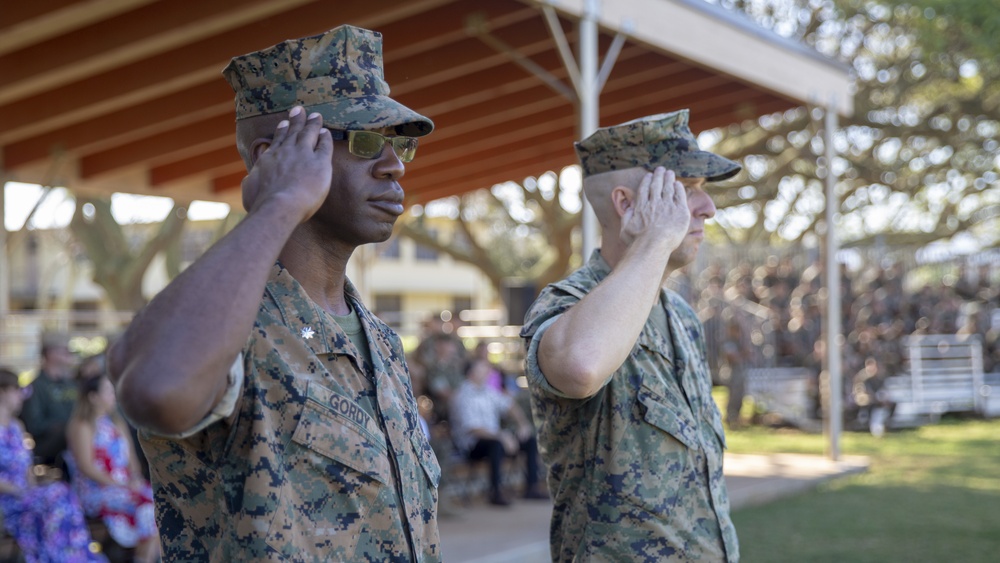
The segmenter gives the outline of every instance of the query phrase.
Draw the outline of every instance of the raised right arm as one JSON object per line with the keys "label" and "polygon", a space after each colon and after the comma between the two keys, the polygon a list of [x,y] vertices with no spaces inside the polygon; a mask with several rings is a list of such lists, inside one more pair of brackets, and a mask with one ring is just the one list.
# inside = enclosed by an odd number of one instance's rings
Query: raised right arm
{"label": "raised right arm", "polygon": [[139,313],[109,354],[110,372],[123,410],[133,423],[158,433],[177,434],[192,428],[209,414],[226,392],[229,368],[246,342],[254,323],[269,272],[294,229],[318,210],[330,188],[333,142],[317,113],[307,118],[302,108],[294,108],[276,130],[272,141],[256,160],[243,186],[248,215],[243,221],[172,282]]}
{"label": "raised right arm", "polygon": [[666,274],[669,257],[687,234],[690,218],[684,186],[675,180],[674,173],[659,168],[652,174],[647,174],[640,185],[635,199],[622,216],[622,238],[628,248],[610,274],[588,294],[565,312],[542,334],[538,349],[539,366],[548,383],[569,397],[580,399],[593,396],[627,359],[658,297]]}

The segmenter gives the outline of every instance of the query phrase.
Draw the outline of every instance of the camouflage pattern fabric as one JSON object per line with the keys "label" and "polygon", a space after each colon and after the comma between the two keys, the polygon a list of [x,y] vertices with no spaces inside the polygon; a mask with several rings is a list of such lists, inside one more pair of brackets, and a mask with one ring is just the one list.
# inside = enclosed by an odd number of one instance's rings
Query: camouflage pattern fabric
{"label": "camouflage pattern fabric", "polygon": [[141,442],[150,464],[165,561],[441,561],[436,514],[440,468],[421,428],[399,337],[367,310],[348,281],[347,296],[360,318],[368,340],[373,366],[367,362],[332,318],[316,306],[286,270],[275,265],[244,353],[245,383],[235,415],[185,439],[167,438],[140,431]]}
{"label": "camouflage pattern fabric", "polygon": [[588,263],[564,280],[546,287],[529,310],[521,334],[528,346],[527,373],[541,454],[550,468],[548,482],[555,501],[550,533],[552,561],[662,562],[667,561],[738,561],[738,541],[729,513],[729,502],[722,469],[725,441],[719,412],[711,396],[711,381],[705,357],[702,327],[693,310],[677,294],[665,290],[661,296],[670,330],[665,334],[653,319],[648,320],[628,359],[595,396],[581,400],[568,398],[549,384],[537,365],[537,347],[544,330],[602,281],[611,269],[596,250]]}
{"label": "camouflage pattern fabric", "polygon": [[426,135],[434,129],[432,121],[389,97],[389,87],[383,77],[381,33],[343,24],[321,35],[285,41],[267,49],[233,58],[222,73],[236,93],[236,115],[238,120],[259,115],[283,112],[301,104],[309,112],[322,113],[325,127],[337,130],[367,130],[393,126],[397,134],[412,136]]}
{"label": "camouflage pattern fabric", "polygon": [[685,110],[645,117],[614,126],[599,129],[585,139],[574,145],[586,177],[610,171],[642,167],[650,171],[659,165],[674,171],[682,178],[705,178],[709,181],[721,181],[736,175],[742,169],[738,163],[710,152],[700,150],[695,137],[688,126],[689,110]]}

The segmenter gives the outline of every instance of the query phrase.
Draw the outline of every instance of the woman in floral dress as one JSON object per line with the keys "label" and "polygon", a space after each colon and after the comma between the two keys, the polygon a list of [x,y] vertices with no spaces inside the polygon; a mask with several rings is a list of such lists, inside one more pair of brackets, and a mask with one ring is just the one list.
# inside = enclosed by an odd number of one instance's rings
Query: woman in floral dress
{"label": "woman in floral dress", "polygon": [[113,387],[106,375],[80,379],[77,402],[67,429],[67,440],[69,447],[67,462],[74,486],[88,515],[101,518],[112,538],[121,546],[135,549],[135,561],[152,562],[159,558],[159,541],[155,524],[152,491],[149,483],[142,478],[137,459],[131,447],[128,430],[116,415],[116,401]]}
{"label": "woman in floral dress", "polygon": [[27,563],[66,563],[106,561],[104,557],[90,551],[91,538],[78,501],[72,490],[64,483],[60,482],[44,485],[35,485],[32,470],[32,453],[24,445],[23,427],[16,417],[22,405],[24,396],[16,375],[11,370],[0,368],[0,508],[3,518],[3,525],[16,541]]}

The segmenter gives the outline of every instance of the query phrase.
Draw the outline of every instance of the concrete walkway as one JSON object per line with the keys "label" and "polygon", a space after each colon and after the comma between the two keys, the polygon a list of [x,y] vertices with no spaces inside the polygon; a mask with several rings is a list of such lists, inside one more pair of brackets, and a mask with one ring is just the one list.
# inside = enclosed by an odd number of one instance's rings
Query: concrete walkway
{"label": "concrete walkway", "polygon": [[[496,508],[479,501],[459,510],[457,516],[440,519],[440,529],[445,562],[456,563],[545,563],[549,561],[548,542],[548,528],[551,509],[551,502],[518,500],[511,507]],[[764,503],[812,489],[824,481],[865,471],[869,465],[866,457],[846,456],[836,463],[819,456],[794,454],[751,455],[745,454],[727,454],[724,463],[731,504],[734,510]]]}

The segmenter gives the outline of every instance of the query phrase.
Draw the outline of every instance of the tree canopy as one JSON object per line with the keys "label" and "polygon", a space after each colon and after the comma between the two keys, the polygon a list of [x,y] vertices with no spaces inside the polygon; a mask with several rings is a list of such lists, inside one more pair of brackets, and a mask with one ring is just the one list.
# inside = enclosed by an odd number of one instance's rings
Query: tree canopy
{"label": "tree canopy", "polygon": [[[718,0],[722,6],[741,12],[758,24],[850,66],[858,81],[854,115],[841,121],[835,136],[839,236],[846,246],[913,246],[968,233],[984,248],[999,245],[1000,187],[1000,42],[1000,14],[993,0]],[[824,231],[824,183],[830,164],[826,162],[821,108],[804,107],[703,133],[703,145],[745,163],[745,171],[713,191],[719,212],[710,235],[739,245],[796,242]],[[423,229],[418,216],[405,221],[401,233],[480,267],[492,279],[509,274],[538,279],[539,285],[572,265],[564,250],[573,247],[573,231],[579,223],[578,211],[555,206],[565,199],[563,182],[555,182],[547,198],[537,190],[539,182],[530,177],[523,185],[505,185],[453,199],[461,231],[467,234],[459,243]],[[531,213],[516,213],[521,205]],[[472,208],[492,211],[471,213]],[[512,195],[505,201],[498,194]]]}
{"label": "tree canopy", "polygon": [[[925,0],[876,2],[817,0],[782,2],[770,0],[759,2],[726,2],[780,33],[798,39],[825,54],[849,62],[858,80],[854,116],[843,120],[835,138],[837,157],[832,164],[840,179],[837,186],[840,233],[848,245],[915,245],[969,233],[986,247],[998,244],[996,216],[1000,206],[998,175],[1000,152],[1000,45],[994,41],[1000,18],[989,0]],[[717,222],[729,237],[744,242],[794,241],[815,231],[824,211],[823,184],[827,168],[820,110],[803,108],[714,132],[715,150],[744,160],[748,172],[731,183],[716,200],[721,210]]]}

